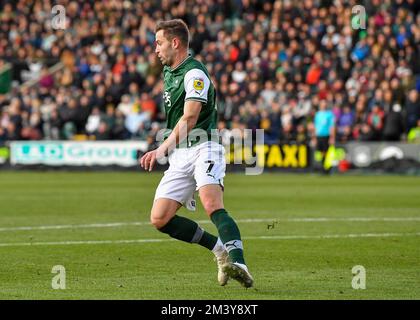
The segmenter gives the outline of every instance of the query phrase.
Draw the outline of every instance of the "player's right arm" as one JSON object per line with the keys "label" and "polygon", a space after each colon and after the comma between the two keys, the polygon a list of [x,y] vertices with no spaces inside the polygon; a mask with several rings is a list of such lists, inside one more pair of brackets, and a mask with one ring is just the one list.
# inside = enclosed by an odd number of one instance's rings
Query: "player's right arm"
{"label": "player's right arm", "polygon": [[185,99],[183,111],[183,116],[178,121],[175,127],[167,139],[162,143],[160,147],[147,153],[140,159],[140,166],[146,170],[151,171],[155,164],[156,160],[167,155],[170,151],[175,149],[176,145],[182,143],[187,138],[188,134],[196,125],[202,106],[202,104],[207,102],[207,96],[210,85],[210,81],[206,74],[201,69],[194,68],[187,72],[184,77]]}
{"label": "player's right arm", "polygon": [[202,107],[202,103],[200,101],[192,100],[185,101],[183,115],[179,120],[174,129],[166,140],[156,149],[146,153],[140,160],[141,167],[148,171],[152,170],[156,162],[156,160],[161,158],[168,154],[170,151],[175,149],[176,145],[181,143],[187,138],[188,134],[195,126],[197,122]]}

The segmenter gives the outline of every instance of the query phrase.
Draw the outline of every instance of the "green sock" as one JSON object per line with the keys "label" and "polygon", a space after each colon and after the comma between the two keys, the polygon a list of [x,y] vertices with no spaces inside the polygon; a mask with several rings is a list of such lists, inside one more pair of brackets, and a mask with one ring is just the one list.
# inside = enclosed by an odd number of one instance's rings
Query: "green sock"
{"label": "green sock", "polygon": [[219,236],[229,254],[231,261],[240,263],[245,264],[243,253],[243,247],[242,243],[239,229],[233,218],[229,216],[229,215],[225,209],[218,209],[211,214],[211,219],[217,228],[219,233]]}
{"label": "green sock", "polygon": [[162,232],[167,234],[173,238],[190,243],[197,243],[202,246],[210,250],[214,248],[217,242],[217,237],[205,231],[194,221],[187,218],[181,216],[175,215],[167,224],[158,230]]}

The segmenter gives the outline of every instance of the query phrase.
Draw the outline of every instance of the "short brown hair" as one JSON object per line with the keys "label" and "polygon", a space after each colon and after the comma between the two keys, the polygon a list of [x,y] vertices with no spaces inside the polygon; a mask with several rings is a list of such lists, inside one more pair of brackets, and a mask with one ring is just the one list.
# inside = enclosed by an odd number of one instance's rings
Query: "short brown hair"
{"label": "short brown hair", "polygon": [[160,21],[158,22],[155,29],[155,33],[156,33],[161,30],[165,31],[164,32],[164,36],[169,40],[171,40],[175,37],[179,38],[180,42],[186,47],[188,47],[189,41],[189,32],[188,28],[186,24],[183,20],[179,19],[172,19],[174,20]]}

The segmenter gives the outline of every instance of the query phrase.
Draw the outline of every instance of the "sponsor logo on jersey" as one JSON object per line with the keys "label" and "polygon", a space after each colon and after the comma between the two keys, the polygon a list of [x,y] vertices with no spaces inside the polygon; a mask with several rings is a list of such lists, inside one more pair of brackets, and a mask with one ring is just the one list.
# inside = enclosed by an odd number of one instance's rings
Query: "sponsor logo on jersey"
{"label": "sponsor logo on jersey", "polygon": [[196,91],[200,91],[204,89],[204,80],[200,78],[196,78],[195,80],[194,78],[193,86]]}

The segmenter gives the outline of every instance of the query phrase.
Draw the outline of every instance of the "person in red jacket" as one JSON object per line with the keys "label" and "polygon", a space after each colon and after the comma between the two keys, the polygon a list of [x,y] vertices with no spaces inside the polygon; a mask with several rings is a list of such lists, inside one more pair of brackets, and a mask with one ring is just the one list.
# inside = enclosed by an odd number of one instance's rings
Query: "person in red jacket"
{"label": "person in red jacket", "polygon": [[381,139],[384,122],[384,111],[378,106],[380,105],[374,105],[372,110],[368,115],[367,122],[371,127],[373,130],[374,136],[374,140],[379,140]]}

